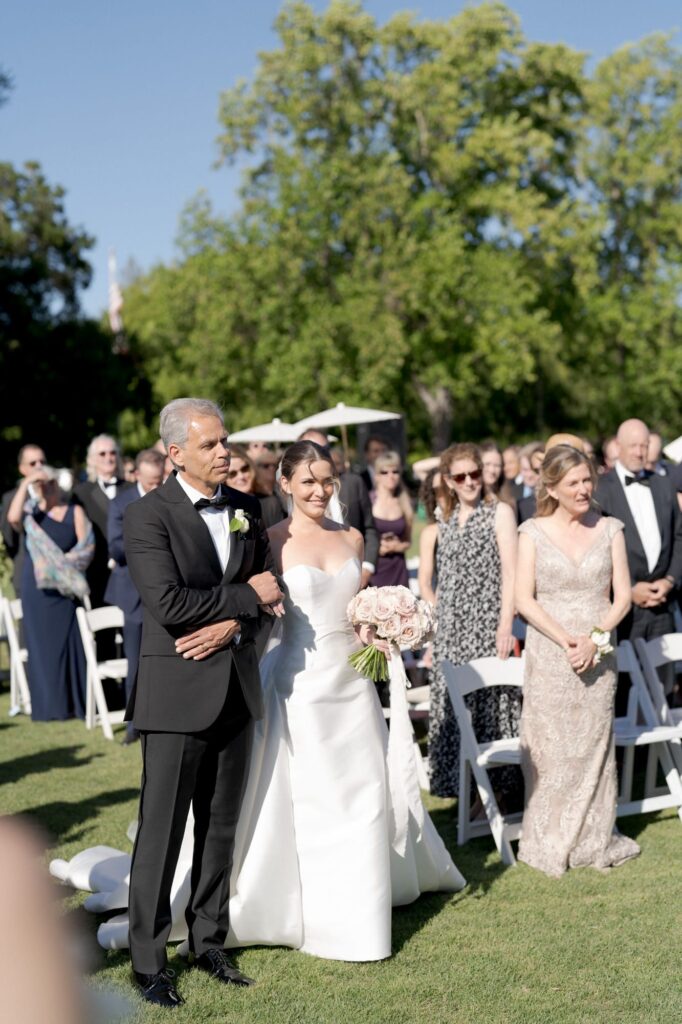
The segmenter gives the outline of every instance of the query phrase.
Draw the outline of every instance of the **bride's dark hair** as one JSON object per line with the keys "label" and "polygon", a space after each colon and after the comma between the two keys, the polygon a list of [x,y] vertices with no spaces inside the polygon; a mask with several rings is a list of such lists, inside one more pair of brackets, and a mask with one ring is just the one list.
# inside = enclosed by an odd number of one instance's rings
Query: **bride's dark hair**
{"label": "bride's dark hair", "polygon": [[280,464],[281,475],[289,480],[300,465],[309,465],[313,462],[321,460],[327,461],[331,468],[333,477],[337,480],[338,476],[334,462],[329,450],[310,440],[294,442],[285,451]]}

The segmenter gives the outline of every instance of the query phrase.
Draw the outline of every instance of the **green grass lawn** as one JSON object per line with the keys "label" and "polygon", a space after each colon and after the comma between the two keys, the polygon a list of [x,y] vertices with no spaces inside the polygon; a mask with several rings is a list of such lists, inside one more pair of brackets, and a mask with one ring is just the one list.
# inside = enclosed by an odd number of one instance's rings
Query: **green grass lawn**
{"label": "green grass lawn", "polygon": [[[672,812],[621,820],[620,827],[642,845],[642,857],[606,875],[587,869],[572,872],[554,882],[524,866],[504,869],[490,840],[478,840],[458,849],[451,801],[429,799],[433,819],[470,885],[457,895],[427,895],[412,906],[393,912],[393,959],[381,963],[356,965],[322,961],[289,949],[250,948],[237,956],[242,968],[259,981],[254,990],[226,990],[203,974],[188,969],[169,951],[187,1005],[172,1015],[181,1022],[260,1024],[422,1024],[628,1024],[632,1022],[671,1024],[682,1014],[682,914],[682,824]],[[33,724],[24,718],[7,718],[8,697],[0,697],[0,811],[30,815],[49,833],[49,856],[69,857],[87,845],[104,844],[129,849],[124,832],[136,813],[140,750],[105,741],[100,732],[88,733],[80,722]],[[82,896],[64,890],[66,908],[83,920],[92,945],[94,980],[113,984],[133,996],[127,955],[103,952],[94,943],[96,920],[78,908]],[[147,1007],[132,997],[139,1009],[135,1021],[149,1022],[168,1019],[168,1012]]]}

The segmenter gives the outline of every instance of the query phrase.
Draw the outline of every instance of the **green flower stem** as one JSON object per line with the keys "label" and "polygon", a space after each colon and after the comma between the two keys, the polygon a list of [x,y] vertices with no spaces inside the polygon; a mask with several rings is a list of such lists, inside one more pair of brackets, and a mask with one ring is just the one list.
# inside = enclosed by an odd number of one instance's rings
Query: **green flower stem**
{"label": "green flower stem", "polygon": [[386,656],[372,644],[349,656],[349,662],[360,674],[365,676],[376,682],[386,681],[389,677],[388,668],[388,662]]}

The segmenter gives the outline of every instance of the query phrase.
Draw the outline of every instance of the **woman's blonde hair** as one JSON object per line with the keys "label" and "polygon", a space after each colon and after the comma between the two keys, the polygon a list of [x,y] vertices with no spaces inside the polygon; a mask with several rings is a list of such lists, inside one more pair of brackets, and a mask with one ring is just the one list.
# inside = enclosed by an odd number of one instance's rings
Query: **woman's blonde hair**
{"label": "woman's blonde hair", "polygon": [[[396,469],[401,470],[402,466],[401,458],[397,452],[390,450],[377,455],[374,464],[374,471],[376,476],[383,469]],[[401,510],[408,525],[412,524],[414,516],[414,511],[410,500],[400,479],[394,491],[394,496],[398,498]]]}
{"label": "woman's blonde hair", "polygon": [[560,444],[551,448],[547,451],[540,470],[540,476],[537,488],[537,505],[536,518],[545,517],[550,515],[555,511],[559,504],[558,500],[549,494],[548,488],[555,488],[570,470],[579,466],[585,466],[589,471],[593,486],[597,484],[597,475],[593,461],[589,456],[570,445]]}
{"label": "woman's blonde hair", "polygon": [[480,449],[475,444],[466,442],[450,445],[440,456],[440,468],[442,481],[443,501],[443,520],[448,521],[459,503],[456,492],[445,483],[450,473],[450,467],[454,461],[469,459],[475,463],[481,475],[481,500],[486,503],[495,503],[498,499],[493,492],[486,494],[483,484],[483,467]]}

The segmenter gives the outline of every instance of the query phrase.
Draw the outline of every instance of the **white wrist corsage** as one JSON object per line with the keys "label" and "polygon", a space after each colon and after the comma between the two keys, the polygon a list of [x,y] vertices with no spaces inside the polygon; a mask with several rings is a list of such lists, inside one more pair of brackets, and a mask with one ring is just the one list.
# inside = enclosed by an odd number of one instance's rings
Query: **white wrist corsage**
{"label": "white wrist corsage", "polygon": [[247,513],[242,509],[236,509],[234,514],[229,523],[229,528],[230,532],[238,532],[243,534],[249,531],[250,527],[250,522]]}
{"label": "white wrist corsage", "polygon": [[593,642],[596,648],[596,652],[593,660],[593,664],[598,664],[604,656],[614,651],[614,647],[611,643],[611,637],[609,632],[595,626],[592,629],[589,635],[589,639]]}

